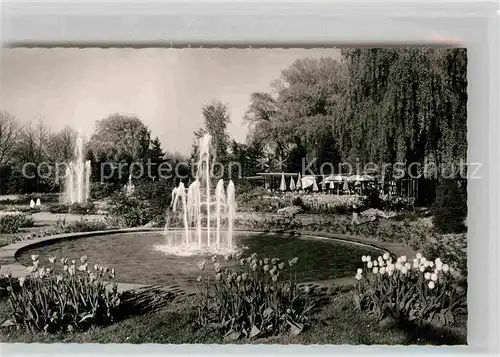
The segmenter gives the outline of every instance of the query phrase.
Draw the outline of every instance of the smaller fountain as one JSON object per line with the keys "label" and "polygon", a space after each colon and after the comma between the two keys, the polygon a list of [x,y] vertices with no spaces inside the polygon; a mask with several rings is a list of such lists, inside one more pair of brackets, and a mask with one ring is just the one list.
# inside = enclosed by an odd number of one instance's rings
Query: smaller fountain
{"label": "smaller fountain", "polygon": [[40,207],[41,206],[41,202],[40,198],[38,198],[35,204],[36,207]]}
{"label": "smaller fountain", "polygon": [[83,138],[78,131],[74,154],[75,160],[69,163],[66,169],[65,186],[65,191],[62,197],[63,203],[77,203],[81,204],[86,203],[90,196],[90,186],[91,164],[90,160],[85,161],[84,144]]}
{"label": "smaller fountain", "polygon": [[35,201],[32,199],[31,198],[30,204],[30,208],[33,209],[35,208]]}
{"label": "smaller fountain", "polygon": [[134,192],[135,190],[135,186],[132,181],[132,176],[130,173],[128,181],[126,185],[124,185],[124,191],[127,196],[131,196]]}

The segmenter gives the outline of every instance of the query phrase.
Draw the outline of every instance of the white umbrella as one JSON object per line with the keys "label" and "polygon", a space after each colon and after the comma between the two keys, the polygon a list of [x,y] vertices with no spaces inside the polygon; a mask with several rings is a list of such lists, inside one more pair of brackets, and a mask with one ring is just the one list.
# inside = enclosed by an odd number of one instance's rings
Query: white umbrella
{"label": "white umbrella", "polygon": [[373,177],[372,177],[368,175],[361,175],[357,174],[359,175],[353,175],[348,177],[348,181],[352,182],[355,181],[359,182],[364,181],[370,181],[374,180]]}
{"label": "white umbrella", "polygon": [[331,175],[324,179],[324,181],[330,182],[334,182],[335,181],[339,182],[343,181],[343,177],[340,175]]}
{"label": "white umbrella", "polygon": [[301,179],[301,184],[304,189],[314,185],[315,184],[315,180],[313,176],[306,176]]}
{"label": "white umbrella", "polygon": [[294,189],[295,191],[295,186],[296,188],[295,183],[293,177],[291,177],[289,189],[293,191]]}
{"label": "white umbrella", "polygon": [[299,172],[298,176],[297,183],[295,188],[298,189],[300,189],[302,187],[301,180],[302,182],[301,178],[301,174]]}
{"label": "white umbrella", "polygon": [[316,180],[313,176],[313,189],[312,187],[313,192],[317,192],[319,190],[316,182]]}
{"label": "white umbrella", "polygon": [[334,189],[334,181],[329,181],[329,187],[330,189]]}
{"label": "white umbrella", "polygon": [[284,173],[283,172],[281,178],[280,189],[281,191],[285,191],[286,189],[286,185]]}

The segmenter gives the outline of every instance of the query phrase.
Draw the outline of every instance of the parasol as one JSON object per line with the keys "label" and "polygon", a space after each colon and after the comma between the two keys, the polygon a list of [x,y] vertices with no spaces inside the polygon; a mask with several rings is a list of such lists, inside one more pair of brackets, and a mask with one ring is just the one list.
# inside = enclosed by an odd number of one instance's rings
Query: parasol
{"label": "parasol", "polygon": [[284,173],[283,172],[281,178],[280,189],[281,191],[285,191],[286,189],[286,185]]}

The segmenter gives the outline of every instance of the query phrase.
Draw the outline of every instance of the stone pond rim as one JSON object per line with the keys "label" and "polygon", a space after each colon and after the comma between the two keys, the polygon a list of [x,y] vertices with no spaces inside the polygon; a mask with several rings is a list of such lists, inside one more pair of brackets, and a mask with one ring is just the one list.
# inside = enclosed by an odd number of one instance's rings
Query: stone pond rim
{"label": "stone pond rim", "polygon": [[[17,261],[16,257],[23,251],[27,249],[35,248],[45,244],[53,244],[63,240],[69,240],[95,236],[110,235],[123,233],[160,232],[164,230],[160,228],[143,228],[130,228],[60,234],[29,240],[20,241],[0,248],[0,272],[3,274],[10,272],[13,277],[18,277],[25,276],[29,274],[28,268]],[[329,239],[364,246],[371,249],[380,250],[382,254],[388,251],[392,256],[407,255],[409,258],[414,256],[415,252],[409,248],[400,244],[376,241],[359,236],[351,236],[322,232],[270,230],[256,230],[240,229],[233,232],[259,232],[272,234],[291,235],[291,234],[310,237],[324,240]],[[129,290],[144,287],[149,285],[140,284],[118,283],[119,290]],[[348,278],[335,279],[335,285],[340,286],[352,285],[354,278]],[[302,283],[298,285],[314,284],[319,285],[323,285],[331,284],[331,281],[320,282]],[[172,229],[172,231],[179,231],[179,229]]]}

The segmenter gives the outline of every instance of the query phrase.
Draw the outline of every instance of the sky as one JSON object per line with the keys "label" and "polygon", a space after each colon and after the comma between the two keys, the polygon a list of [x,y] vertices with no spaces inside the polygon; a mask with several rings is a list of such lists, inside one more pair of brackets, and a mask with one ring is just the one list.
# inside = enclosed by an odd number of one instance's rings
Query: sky
{"label": "sky", "polygon": [[194,130],[203,126],[202,106],[214,99],[219,100],[228,105],[231,115],[231,123],[228,127],[228,132],[236,141],[244,142],[248,130],[242,121],[252,92],[271,90],[271,82],[279,77],[281,72],[299,58],[328,56],[338,58],[341,50],[333,49],[142,49],[123,48],[109,49],[90,48],[82,49],[60,48],[44,49],[40,48],[24,49],[3,49],[1,54],[0,93],[0,109],[8,112],[22,122],[41,118],[52,130],[57,131],[67,126],[80,131],[88,138],[94,130],[95,121],[114,113],[135,114],[150,128],[152,137],[158,136],[165,150],[189,155]]}

